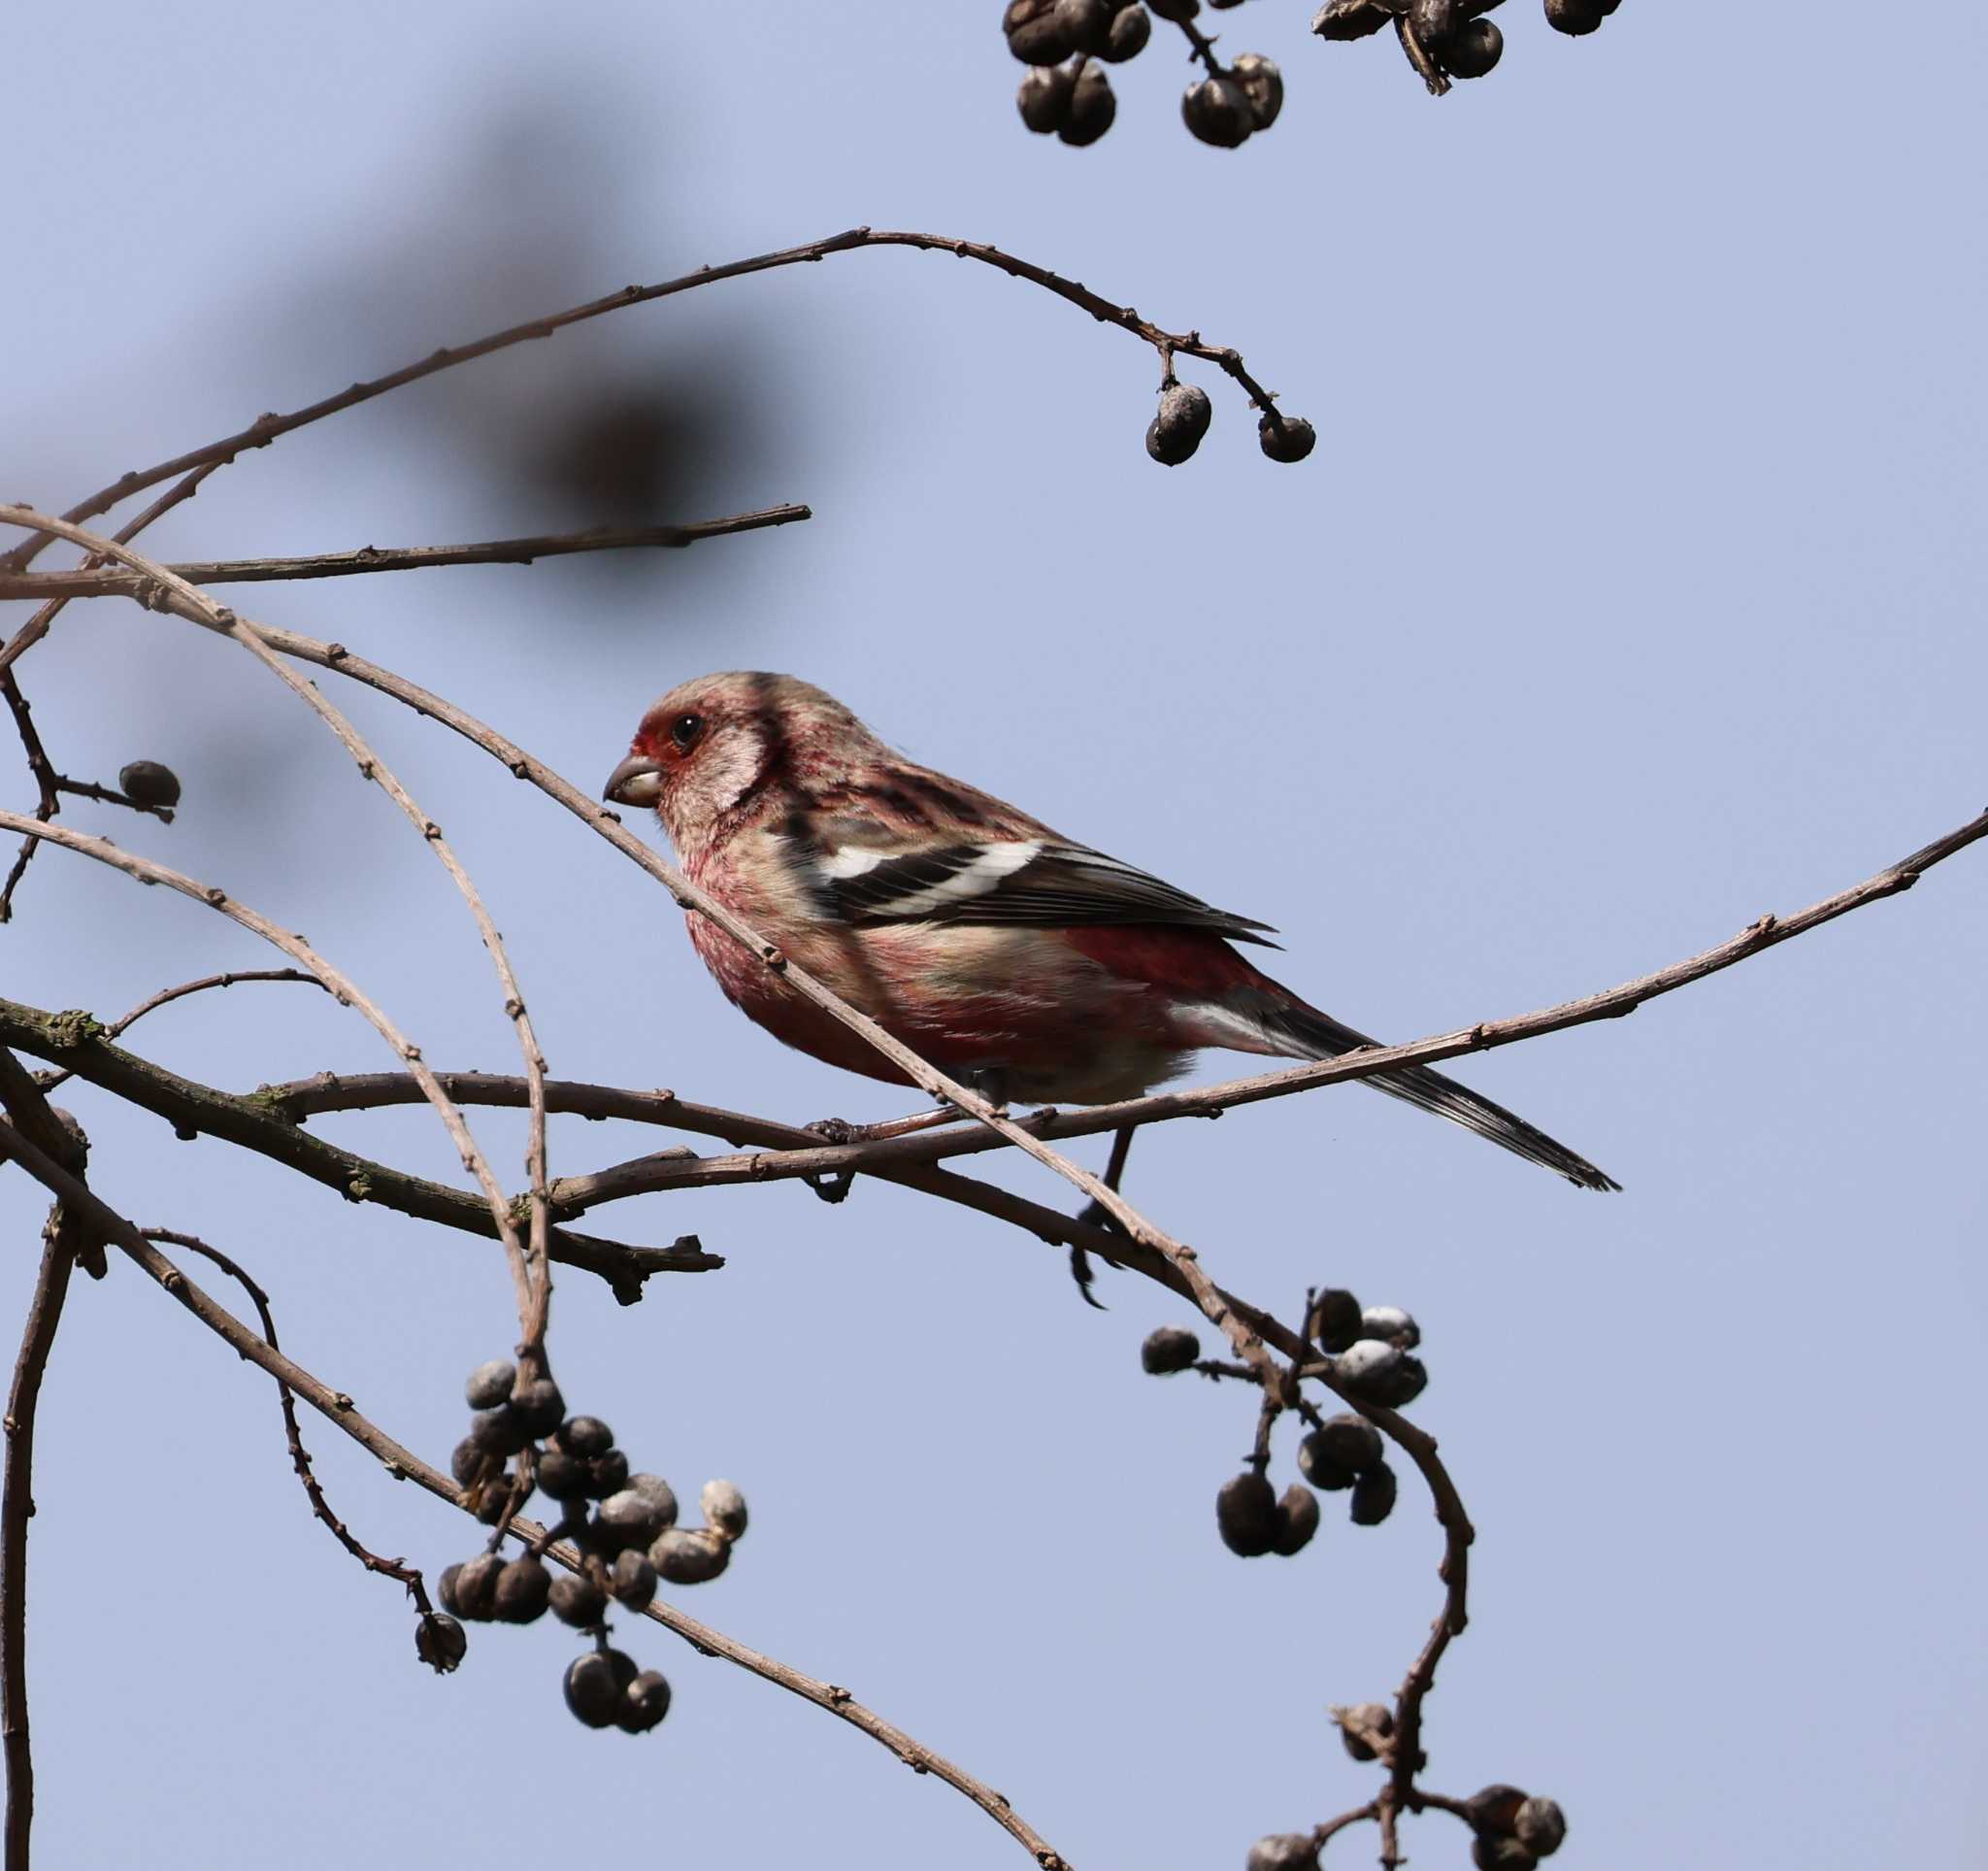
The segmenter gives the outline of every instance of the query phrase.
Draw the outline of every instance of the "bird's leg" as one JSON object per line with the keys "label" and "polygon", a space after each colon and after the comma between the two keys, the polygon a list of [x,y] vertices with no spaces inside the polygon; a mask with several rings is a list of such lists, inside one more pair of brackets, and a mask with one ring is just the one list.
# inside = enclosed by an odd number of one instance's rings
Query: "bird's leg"
{"label": "bird's leg", "polygon": [[[1103,1182],[1114,1192],[1118,1189],[1137,1125],[1128,1125],[1116,1130]],[[1085,1303],[1099,1310],[1107,1309],[1093,1295],[1094,1271],[1089,1255],[1080,1245],[1071,1249],[1070,1267],[1072,1275]],[[1114,1218],[1094,1199],[1076,1218],[1082,1223],[1122,1232]]]}

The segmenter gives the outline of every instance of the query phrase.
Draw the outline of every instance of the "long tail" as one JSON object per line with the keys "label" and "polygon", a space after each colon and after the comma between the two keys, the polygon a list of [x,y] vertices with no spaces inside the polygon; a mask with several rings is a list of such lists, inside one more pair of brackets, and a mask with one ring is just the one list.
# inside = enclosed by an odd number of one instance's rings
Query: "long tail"
{"label": "long tail", "polygon": [[[1411,1066],[1366,1080],[1373,1087],[1456,1122],[1530,1161],[1556,1172],[1582,1188],[1616,1191],[1622,1186],[1583,1158],[1508,1110],[1430,1069]],[[1322,1059],[1379,1043],[1344,1025],[1278,987],[1276,993],[1261,993],[1252,1012],[1266,1028],[1288,1041],[1295,1055]]]}

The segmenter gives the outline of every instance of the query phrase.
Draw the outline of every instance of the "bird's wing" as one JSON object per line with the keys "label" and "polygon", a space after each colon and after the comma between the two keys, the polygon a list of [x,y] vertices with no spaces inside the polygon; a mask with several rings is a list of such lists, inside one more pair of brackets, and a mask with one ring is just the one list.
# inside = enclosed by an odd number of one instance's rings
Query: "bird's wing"
{"label": "bird's wing", "polygon": [[991,925],[1160,924],[1206,929],[1237,940],[1263,943],[1271,926],[1216,908],[1131,865],[1092,850],[1042,836],[930,844],[908,852],[849,842],[817,850],[810,857],[818,898],[840,919],[858,924],[929,921]]}

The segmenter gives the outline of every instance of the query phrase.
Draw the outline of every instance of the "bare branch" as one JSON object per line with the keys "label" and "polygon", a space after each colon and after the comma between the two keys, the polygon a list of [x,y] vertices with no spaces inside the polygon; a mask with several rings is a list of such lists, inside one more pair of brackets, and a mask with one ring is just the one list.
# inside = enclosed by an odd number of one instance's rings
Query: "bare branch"
{"label": "bare branch", "polygon": [[[681,549],[703,539],[771,528],[812,518],[806,505],[785,504],[718,519],[631,528],[599,527],[580,532],[528,536],[464,545],[384,549],[369,546],[344,553],[252,559],[175,562],[163,568],[191,585],[293,581],[479,564],[531,564],[539,558],[643,548]],[[0,573],[0,600],[119,596],[142,600],[154,587],[150,578],[132,572],[99,568],[49,573]]]}
{"label": "bare branch", "polygon": [[[250,982],[293,982],[323,988],[325,985],[308,972],[291,969],[229,971],[193,980],[158,991],[102,1029],[101,1038],[114,1039],[150,1012],[190,995]],[[40,1082],[45,1092],[54,1090],[72,1075],[63,1069]]]}

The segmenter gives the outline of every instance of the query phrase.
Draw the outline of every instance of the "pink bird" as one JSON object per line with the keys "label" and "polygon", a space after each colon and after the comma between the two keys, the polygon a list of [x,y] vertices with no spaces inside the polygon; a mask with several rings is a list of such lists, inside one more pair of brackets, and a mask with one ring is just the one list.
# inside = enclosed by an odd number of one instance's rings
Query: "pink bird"
{"label": "pink bird", "polygon": [[[703,677],[671,689],[646,712],[604,792],[610,802],[655,809],[691,878],[840,996],[934,1065],[998,1101],[1096,1104],[1137,1096],[1179,1074],[1200,1049],[1216,1048],[1295,1059],[1324,1059],[1375,1042],[1319,1011],[1252,965],[1231,943],[1266,944],[1269,925],[1219,910],[1132,865],[1067,839],[1011,804],[899,756],[835,698],[791,676],[735,671]],[[776,1037],[826,1062],[901,1084],[900,1071],[706,919],[689,914],[690,938],[729,999]],[[1372,1086],[1448,1119],[1589,1189],[1617,1189],[1614,1180],[1513,1114],[1430,1069],[1410,1068],[1367,1080]]]}

